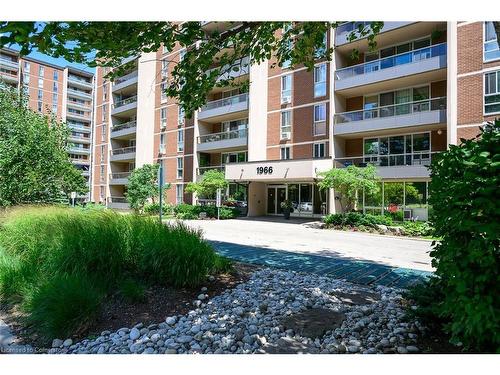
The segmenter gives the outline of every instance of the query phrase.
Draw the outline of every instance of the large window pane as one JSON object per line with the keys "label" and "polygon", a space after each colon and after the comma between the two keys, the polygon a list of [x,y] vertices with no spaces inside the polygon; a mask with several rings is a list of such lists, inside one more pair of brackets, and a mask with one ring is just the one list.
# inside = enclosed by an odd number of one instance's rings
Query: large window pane
{"label": "large window pane", "polygon": [[299,196],[299,185],[297,184],[292,184],[288,185],[288,199],[292,204],[293,209],[294,213],[298,213],[299,203],[300,203]]}
{"label": "large window pane", "polygon": [[302,213],[312,213],[313,211],[312,200],[312,188],[311,184],[301,184],[300,187],[300,201],[299,208]]}
{"label": "large window pane", "polygon": [[384,213],[390,215],[393,219],[402,221],[403,217],[403,211],[402,213],[404,198],[404,182],[384,182]]}
{"label": "large window pane", "polygon": [[377,138],[374,138],[370,139],[365,139],[364,144],[364,154],[367,155],[378,154],[378,140]]}
{"label": "large window pane", "polygon": [[430,149],[430,137],[429,133],[424,133],[420,134],[414,134],[413,137],[413,150],[414,152],[425,151],[429,151]]}
{"label": "large window pane", "polygon": [[315,214],[319,214],[323,215],[327,213],[327,204],[328,200],[327,198],[328,194],[328,190],[322,190],[316,185],[314,185],[314,202],[313,213]]}

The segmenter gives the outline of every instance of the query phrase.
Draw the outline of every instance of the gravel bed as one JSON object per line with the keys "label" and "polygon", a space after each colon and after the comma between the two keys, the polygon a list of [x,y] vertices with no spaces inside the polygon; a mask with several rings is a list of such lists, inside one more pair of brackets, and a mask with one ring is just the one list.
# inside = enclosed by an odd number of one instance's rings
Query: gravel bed
{"label": "gravel bed", "polygon": [[125,327],[114,332],[104,331],[99,337],[74,343],[71,339],[54,341],[48,353],[135,353],[139,354],[224,353],[415,353],[420,351],[415,345],[417,337],[424,328],[417,321],[411,322],[404,319],[404,301],[401,296],[402,290],[380,286],[370,288],[319,275],[264,268],[254,272],[249,280],[210,299],[203,293],[206,289],[202,288],[197,300],[193,301],[193,309],[186,314],[168,317],[162,322],[145,327],[141,323],[131,328]]}

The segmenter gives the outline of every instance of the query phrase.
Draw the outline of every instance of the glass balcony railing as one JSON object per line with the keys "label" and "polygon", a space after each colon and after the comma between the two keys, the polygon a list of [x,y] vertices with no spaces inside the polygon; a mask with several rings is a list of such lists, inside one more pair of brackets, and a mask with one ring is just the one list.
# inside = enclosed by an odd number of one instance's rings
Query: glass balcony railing
{"label": "glass balcony railing", "polygon": [[225,170],[225,166],[223,165],[219,165],[221,166],[206,166],[197,168],[197,175],[203,175],[206,171],[211,170],[223,171]]}
{"label": "glass balcony railing", "polygon": [[122,130],[131,128],[135,128],[137,123],[135,122],[137,121],[129,121],[129,122],[118,124],[113,125],[111,131],[114,132]]}
{"label": "glass balcony railing", "polygon": [[403,53],[357,65],[340,69],[336,71],[336,79],[339,80],[355,76],[372,73],[397,66],[413,63],[429,59],[434,57],[447,55],[447,44],[445,43],[435,45],[415,50],[409,52]]}
{"label": "glass balcony railing", "polygon": [[231,139],[246,138],[247,136],[248,129],[244,128],[246,129],[241,129],[237,130],[215,133],[204,135],[198,137],[198,143],[204,143],[213,142]]}
{"label": "glass balcony railing", "polygon": [[70,81],[82,83],[88,85],[92,85],[92,81],[90,80],[85,79],[85,78],[73,75],[68,75],[68,80]]}
{"label": "glass balcony railing", "polygon": [[115,86],[120,84],[126,81],[134,78],[138,76],[138,71],[134,71],[126,75],[120,77],[115,80],[113,84]]}
{"label": "glass balcony railing", "polygon": [[416,113],[446,109],[446,104],[447,102],[446,97],[438,97],[440,98],[435,98],[418,101],[385,106],[368,109],[335,114],[335,124],[345,123],[359,121],[369,120],[381,118],[408,115],[414,113]]}
{"label": "glass balcony railing", "polygon": [[367,155],[355,157],[349,157],[335,158],[335,161],[346,167],[350,165],[355,165],[359,167],[364,167],[369,164],[380,167],[391,166],[413,166],[420,165],[427,166],[431,164],[433,158],[437,156],[441,152],[428,150],[426,151],[415,151],[411,153],[405,153],[381,155]]}
{"label": "glass balcony railing", "polygon": [[136,147],[134,146],[131,146],[122,148],[114,149],[111,152],[112,155],[120,155],[125,154],[132,153],[136,152]]}
{"label": "glass balcony railing", "polygon": [[122,179],[130,177],[131,173],[132,172],[120,172],[116,173],[111,173],[109,176],[110,179]]}
{"label": "glass balcony railing", "polygon": [[126,105],[129,104],[137,102],[137,96],[133,96],[131,97],[119,100],[114,103],[114,108],[118,108]]}
{"label": "glass balcony railing", "polygon": [[248,101],[248,93],[245,93],[241,94],[225,98],[218,100],[208,102],[202,107],[200,111],[205,111],[223,107],[232,105]]}

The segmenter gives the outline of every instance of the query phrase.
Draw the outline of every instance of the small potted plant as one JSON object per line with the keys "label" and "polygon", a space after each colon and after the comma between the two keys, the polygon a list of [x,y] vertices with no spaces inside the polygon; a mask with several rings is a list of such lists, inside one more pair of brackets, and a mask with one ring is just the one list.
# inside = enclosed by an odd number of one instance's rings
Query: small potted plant
{"label": "small potted plant", "polygon": [[290,200],[286,199],[287,200],[282,201],[280,205],[283,211],[284,217],[287,220],[291,219],[290,218],[290,213],[292,212],[293,208],[292,202]]}

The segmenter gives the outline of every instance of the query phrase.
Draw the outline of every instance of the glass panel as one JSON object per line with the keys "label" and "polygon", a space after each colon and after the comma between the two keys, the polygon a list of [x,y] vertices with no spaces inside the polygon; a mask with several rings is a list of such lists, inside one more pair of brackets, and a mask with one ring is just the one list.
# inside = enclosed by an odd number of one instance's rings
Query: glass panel
{"label": "glass panel", "polygon": [[386,137],[379,139],[379,151],[380,155],[387,155],[389,152],[389,145],[388,138]]}
{"label": "glass panel", "polygon": [[407,103],[411,101],[411,89],[402,89],[404,90],[400,90],[396,91],[396,96],[395,101],[396,105],[395,110],[396,115],[402,115],[410,113],[410,105],[408,104],[401,104],[403,103]]}
{"label": "glass panel", "polygon": [[286,198],[286,188],[282,187],[278,187],[277,190],[277,212],[280,214],[284,213],[283,212],[283,208],[282,210],[281,204]]}
{"label": "glass panel", "polygon": [[389,48],[382,49],[380,52],[380,58],[385,58],[391,56],[395,54],[395,47],[387,47]]}
{"label": "glass panel", "polygon": [[414,134],[413,137],[413,150],[414,152],[425,151],[429,151],[430,149],[430,137],[429,133],[424,133],[420,134]]}
{"label": "glass panel", "polygon": [[288,185],[288,200],[292,203],[293,211],[298,214],[299,202],[300,204],[299,193],[299,185],[297,184],[292,184]]}
{"label": "glass panel", "polygon": [[402,212],[404,197],[404,182],[384,182],[384,214],[390,215],[393,219],[401,221],[403,220],[403,212]]}
{"label": "glass panel", "polygon": [[365,206],[368,207],[381,207],[382,205],[381,187],[381,183],[378,183],[378,188],[376,191],[372,192],[366,192],[365,190]]}
{"label": "glass panel", "polygon": [[313,213],[315,214],[319,214],[323,215],[327,213],[327,204],[328,200],[327,198],[328,190],[322,190],[316,185],[314,185],[314,202]]}
{"label": "glass panel", "polygon": [[376,138],[372,138],[374,139],[365,139],[364,144],[364,154],[367,155],[373,155],[373,154],[377,155],[378,153],[378,139]]}
{"label": "glass panel", "polygon": [[275,188],[268,188],[267,191],[267,213],[270,214],[275,214],[276,195],[276,191]]}
{"label": "glass panel", "polygon": [[313,210],[312,201],[312,192],[311,185],[309,184],[301,184],[300,187],[300,198],[299,211],[302,213],[311,214]]}
{"label": "glass panel", "polygon": [[407,182],[405,188],[405,206],[410,208],[419,207],[424,207],[427,202],[427,186],[426,182]]}
{"label": "glass panel", "polygon": [[372,61],[377,60],[379,59],[379,55],[378,52],[372,52],[374,53],[369,53],[365,54],[365,62],[369,62]]}
{"label": "glass panel", "polygon": [[493,22],[492,21],[488,21],[486,22],[485,23],[485,42],[491,41],[493,40],[497,40],[497,37]]}
{"label": "glass panel", "polygon": [[394,103],[394,92],[388,92],[390,93],[386,93],[380,94],[380,107],[389,106],[391,107],[384,108],[380,108],[380,117],[384,117],[393,116],[394,114],[394,107],[392,106]]}
{"label": "glass panel", "polygon": [[496,77],[496,72],[492,72],[494,73],[489,73],[485,75],[485,93],[488,94],[492,94],[497,92]]}
{"label": "glass panel", "polygon": [[415,50],[427,47],[431,45],[430,39],[426,38],[427,39],[418,40],[413,42],[413,49]]}
{"label": "glass panel", "polygon": [[396,47],[396,54],[400,54],[402,53],[409,52],[411,49],[411,43],[404,43],[406,44],[402,44]]}
{"label": "glass panel", "polygon": [[389,143],[390,149],[390,154],[403,154],[405,150],[404,143],[404,136],[398,136],[396,137],[390,137],[389,139],[390,145]]}
{"label": "glass panel", "polygon": [[372,110],[373,108],[377,108],[379,106],[378,101],[378,95],[374,95],[376,96],[372,96],[366,97],[364,99],[364,118],[367,119],[376,118],[377,116],[377,111]]}

